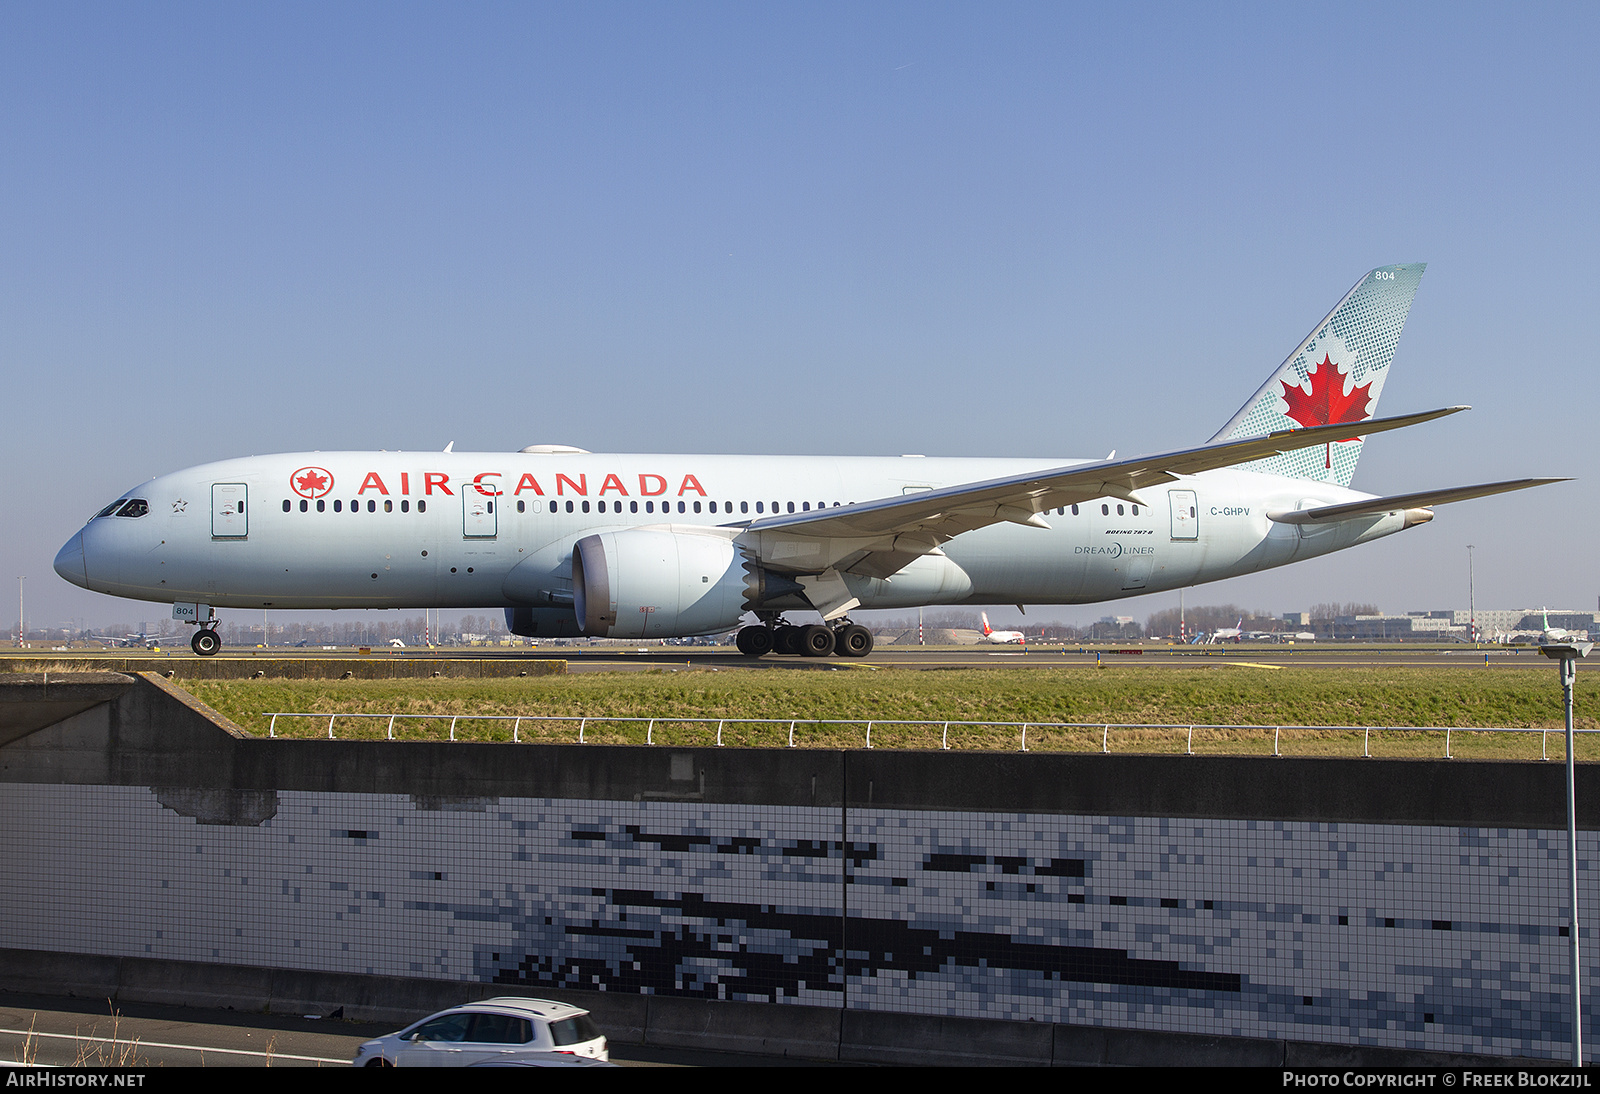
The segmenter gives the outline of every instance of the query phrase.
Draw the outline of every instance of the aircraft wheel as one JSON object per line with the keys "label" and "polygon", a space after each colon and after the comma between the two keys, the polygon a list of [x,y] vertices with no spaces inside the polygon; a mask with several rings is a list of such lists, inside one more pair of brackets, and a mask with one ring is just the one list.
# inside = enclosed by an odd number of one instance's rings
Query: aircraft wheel
{"label": "aircraft wheel", "polygon": [[736,646],[743,655],[754,658],[760,657],[773,651],[773,631],[765,625],[755,625],[743,628],[736,634]]}
{"label": "aircraft wheel", "polygon": [[220,648],[220,640],[213,629],[203,628],[195,633],[191,640],[191,647],[194,653],[200,656],[214,656]]}
{"label": "aircraft wheel", "polygon": [[856,624],[849,624],[836,631],[834,652],[843,657],[865,657],[872,651],[874,643],[872,633],[866,627]]}
{"label": "aircraft wheel", "polygon": [[799,628],[789,625],[781,625],[773,632],[773,652],[778,654],[791,655],[799,653]]}
{"label": "aircraft wheel", "polygon": [[811,625],[800,628],[798,652],[807,657],[826,657],[834,651],[835,641],[833,631],[825,625]]}

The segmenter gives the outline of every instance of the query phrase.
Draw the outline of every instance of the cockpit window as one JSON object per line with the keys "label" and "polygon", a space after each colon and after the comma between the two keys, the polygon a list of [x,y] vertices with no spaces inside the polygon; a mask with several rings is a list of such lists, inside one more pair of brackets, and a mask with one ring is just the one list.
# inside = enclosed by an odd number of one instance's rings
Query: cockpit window
{"label": "cockpit window", "polygon": [[134,518],[141,517],[147,514],[149,510],[147,502],[143,499],[130,499],[118,511],[116,515],[123,517],[130,517]]}
{"label": "cockpit window", "polygon": [[120,507],[125,503],[125,499],[118,499],[107,506],[96,514],[94,519],[111,515]]}

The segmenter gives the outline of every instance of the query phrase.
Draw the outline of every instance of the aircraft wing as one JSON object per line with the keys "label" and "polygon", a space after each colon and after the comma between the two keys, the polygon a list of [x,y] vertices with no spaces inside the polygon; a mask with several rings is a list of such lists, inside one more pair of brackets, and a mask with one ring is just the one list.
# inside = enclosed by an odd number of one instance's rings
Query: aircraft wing
{"label": "aircraft wing", "polygon": [[[1353,423],[1336,423],[1120,460],[1091,461],[1012,476],[822,510],[769,517],[752,522],[740,540],[754,543],[764,562],[775,569],[814,573],[826,568],[884,578],[961,533],[1004,521],[1049,528],[1041,514],[1046,510],[1109,496],[1149,505],[1136,491],[1201,472],[1240,464],[1282,453],[1350,439]],[[1469,409],[1459,406],[1359,422],[1361,437],[1417,424]],[[832,549],[822,550],[818,540],[832,541]],[[795,543],[798,539],[812,541],[816,548]]]}
{"label": "aircraft wing", "polygon": [[1268,511],[1268,518],[1279,523],[1298,524],[1332,522],[1365,515],[1373,515],[1414,508],[1423,508],[1445,503],[1476,498],[1570,480],[1566,478],[1531,478],[1368,499],[1360,501],[1292,511]]}

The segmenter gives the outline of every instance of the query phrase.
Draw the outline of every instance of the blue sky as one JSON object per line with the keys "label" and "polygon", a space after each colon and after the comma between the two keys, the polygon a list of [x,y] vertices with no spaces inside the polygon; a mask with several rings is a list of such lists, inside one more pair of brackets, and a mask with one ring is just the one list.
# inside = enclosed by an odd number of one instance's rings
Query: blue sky
{"label": "blue sky", "polygon": [[[1590,330],[1596,298],[1596,7],[1590,5],[956,4],[10,4],[0,39],[0,372],[5,379],[0,577],[27,576],[30,621],[160,618],[161,612],[68,587],[49,569],[53,553],[89,513],[143,478],[198,462],[258,452],[330,448],[511,449],[542,441],[626,451],[1093,456],[1168,448],[1208,438],[1366,269],[1391,262],[1429,261],[1384,397],[1383,413],[1471,402],[1473,413],[1369,442],[1354,486],[1383,493],[1528,475],[1579,475],[1575,484],[1441,508],[1433,524],[1353,552],[1191,592],[1190,601],[1297,611],[1322,600],[1370,600],[1397,611],[1465,603],[1467,542],[1475,543],[1478,604],[1592,606],[1600,587],[1587,564],[1600,507],[1586,473],[1598,398]],[[1171,594],[1090,609],[1041,608],[1032,618],[1084,619],[1166,608]]]}

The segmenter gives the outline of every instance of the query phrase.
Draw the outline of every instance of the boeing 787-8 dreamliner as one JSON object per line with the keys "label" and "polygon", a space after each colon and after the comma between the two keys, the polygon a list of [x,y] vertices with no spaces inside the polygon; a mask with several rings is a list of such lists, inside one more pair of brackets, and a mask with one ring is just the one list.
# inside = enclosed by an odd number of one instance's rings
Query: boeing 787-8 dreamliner
{"label": "boeing 787-8 dreamliner", "polygon": [[[501,608],[513,634],[644,639],[738,631],[742,653],[863,656],[873,648],[871,632],[848,618],[851,610],[965,604],[1079,604],[1116,599],[1233,577],[1354,546],[1429,521],[1432,506],[1561,480],[1527,479],[1374,498],[1349,487],[1365,438],[1467,409],[1454,407],[1387,418],[1373,418],[1424,265],[1385,266],[1366,274],[1229,421],[1205,444],[1129,459],[1084,460],[601,454],[542,444],[514,453],[305,453],[252,457],[204,465],[149,480],[102,509],[60,550],[54,565],[63,578],[90,590],[173,605],[174,617],[197,626],[191,645],[201,655],[218,651],[215,608]],[[783,613],[810,614],[796,626]]]}

